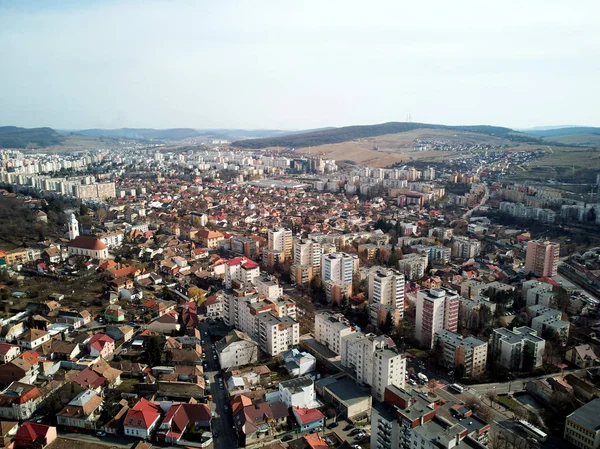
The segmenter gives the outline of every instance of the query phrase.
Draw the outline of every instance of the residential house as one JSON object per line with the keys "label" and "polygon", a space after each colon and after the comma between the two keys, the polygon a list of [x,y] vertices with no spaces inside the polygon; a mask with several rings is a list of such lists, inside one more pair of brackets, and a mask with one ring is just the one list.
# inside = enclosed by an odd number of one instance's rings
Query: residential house
{"label": "residential house", "polygon": [[13,382],[4,390],[0,394],[0,418],[20,421],[29,419],[37,409],[42,401],[42,393],[36,386],[18,382]]}
{"label": "residential house", "polygon": [[322,412],[315,408],[311,409],[303,408],[293,406],[292,411],[294,417],[302,432],[311,431],[324,426],[325,418]]}
{"label": "residential house", "polygon": [[14,382],[22,382],[28,384],[35,382],[39,373],[39,368],[37,364],[34,365],[21,358],[17,358],[4,365],[0,365],[0,385],[8,385]]}
{"label": "residential house", "polygon": [[23,334],[18,338],[18,345],[24,350],[35,350],[42,346],[42,345],[50,340],[50,334],[46,331],[41,330],[37,329],[29,329]]}
{"label": "residential house", "polygon": [[160,405],[150,402],[143,398],[136,403],[134,407],[129,410],[126,415],[124,421],[124,431],[125,435],[145,439],[149,438],[159,423],[161,415],[161,410]]}
{"label": "residential house", "polygon": [[19,427],[19,423],[15,421],[0,421],[0,447],[8,447],[10,446]]}
{"label": "residential house", "polygon": [[84,390],[72,399],[57,415],[57,425],[67,426],[89,430],[96,430],[96,424],[100,416],[103,400],[94,390]]}
{"label": "residential house", "polygon": [[82,346],[78,343],[61,340],[52,340],[51,346],[50,353],[52,360],[72,360],[77,358],[82,354],[83,350]]}
{"label": "residential house", "polygon": [[161,334],[170,334],[174,331],[180,331],[181,325],[179,322],[179,313],[172,311],[167,313],[152,321],[146,328]]}
{"label": "residential house", "polygon": [[600,364],[600,358],[596,354],[592,347],[588,344],[582,344],[574,347],[568,350],[565,357],[566,361],[582,369],[588,368],[592,366]]}
{"label": "residential house", "polygon": [[10,343],[0,342],[0,362],[5,364],[16,358],[20,354],[20,350],[19,346]]}
{"label": "residential house", "polygon": [[128,325],[122,325],[118,326],[112,325],[106,325],[105,333],[111,337],[115,341],[115,345],[121,345],[126,342],[132,339],[134,334],[134,328]]}
{"label": "residential house", "polygon": [[106,309],[105,314],[105,318],[107,322],[120,322],[125,321],[125,312],[121,306],[115,305],[111,305]]}
{"label": "residential house", "polygon": [[115,343],[113,339],[109,336],[105,334],[99,333],[94,335],[88,340],[87,345],[89,352],[92,357],[97,357],[106,358],[114,352],[115,347]]}
{"label": "residential house", "polygon": [[56,427],[49,426],[42,424],[28,422],[24,422],[17,431],[14,438],[14,447],[17,449],[29,449],[33,447],[42,449],[46,447],[56,440],[57,436]]}

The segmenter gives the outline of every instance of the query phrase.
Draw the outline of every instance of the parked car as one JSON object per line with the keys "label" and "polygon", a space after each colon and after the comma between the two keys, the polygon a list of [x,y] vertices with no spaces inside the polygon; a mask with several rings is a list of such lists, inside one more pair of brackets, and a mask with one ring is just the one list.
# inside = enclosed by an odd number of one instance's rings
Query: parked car
{"label": "parked car", "polygon": [[289,435],[285,435],[282,439],[282,441],[287,442],[287,441],[291,441],[293,438],[293,436],[288,434]]}
{"label": "parked car", "polygon": [[326,426],[328,429],[332,429],[338,426],[339,424],[338,422],[335,422],[331,423]]}
{"label": "parked car", "polygon": [[97,431],[96,434],[96,436],[101,437],[103,437],[107,434],[103,431]]}
{"label": "parked car", "polygon": [[343,430],[346,431],[348,431],[354,428],[354,425],[352,424],[347,424],[349,425],[345,426]]}

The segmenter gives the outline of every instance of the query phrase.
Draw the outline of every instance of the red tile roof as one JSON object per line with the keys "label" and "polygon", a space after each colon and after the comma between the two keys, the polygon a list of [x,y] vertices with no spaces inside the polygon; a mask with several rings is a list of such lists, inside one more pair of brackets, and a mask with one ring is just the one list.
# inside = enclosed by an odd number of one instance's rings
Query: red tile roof
{"label": "red tile roof", "polygon": [[68,246],[78,248],[90,250],[102,250],[108,247],[99,239],[95,237],[85,236],[79,236],[74,239],[68,243]]}
{"label": "red tile roof", "polygon": [[148,429],[153,425],[160,416],[160,406],[143,398],[132,408],[128,412],[124,421],[124,426]]}
{"label": "red tile roof", "polygon": [[313,422],[325,418],[325,416],[317,409],[310,409],[293,406],[293,411],[300,421],[301,424],[305,424]]}

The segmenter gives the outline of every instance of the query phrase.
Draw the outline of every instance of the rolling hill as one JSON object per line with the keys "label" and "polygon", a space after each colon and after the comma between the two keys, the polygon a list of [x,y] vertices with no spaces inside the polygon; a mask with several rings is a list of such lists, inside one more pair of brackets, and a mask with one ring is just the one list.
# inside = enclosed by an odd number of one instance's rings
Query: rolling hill
{"label": "rolling hill", "polygon": [[420,129],[439,129],[479,133],[495,137],[502,137],[511,141],[532,142],[540,142],[536,137],[517,132],[509,128],[483,125],[467,126],[451,126],[406,122],[390,122],[382,124],[340,127],[300,133],[278,137],[242,140],[236,141],[233,145],[242,148],[257,149],[269,147],[276,147],[299,148],[339,143],[385,135],[402,133]]}
{"label": "rolling hill", "polygon": [[571,126],[569,127],[563,127],[543,129],[538,129],[524,130],[525,133],[538,137],[549,137],[570,135],[585,134],[600,134],[600,127]]}
{"label": "rolling hill", "polygon": [[65,137],[53,129],[48,127],[38,128],[24,128],[13,126],[0,127],[0,148],[18,148],[43,147],[59,144],[64,141]]}

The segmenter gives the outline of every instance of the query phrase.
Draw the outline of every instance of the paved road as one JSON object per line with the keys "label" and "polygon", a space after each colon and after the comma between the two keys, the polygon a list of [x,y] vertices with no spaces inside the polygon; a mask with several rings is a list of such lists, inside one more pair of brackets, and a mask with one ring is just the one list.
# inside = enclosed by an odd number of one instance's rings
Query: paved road
{"label": "paved road", "polygon": [[485,204],[489,198],[489,190],[487,184],[484,184],[485,190],[484,196],[483,196],[481,201],[475,206],[464,214],[463,214],[462,218],[464,219],[468,219],[472,214],[474,212],[484,205],[486,205]]}
{"label": "paved road", "polygon": [[219,374],[218,367],[218,362],[213,358],[217,351],[213,351],[212,346],[213,341],[211,333],[211,327],[205,322],[201,322],[199,326],[202,334],[202,346],[203,350],[207,355],[206,360],[208,364],[208,369],[204,372],[209,375],[210,388],[213,398],[211,408],[214,412],[215,416],[212,421],[212,429],[217,431],[218,437],[213,439],[213,447],[216,449],[230,449],[238,446],[237,437],[233,428],[233,420],[231,412],[225,412],[224,407],[228,402],[227,394],[225,388],[221,389],[218,385],[217,374]]}

